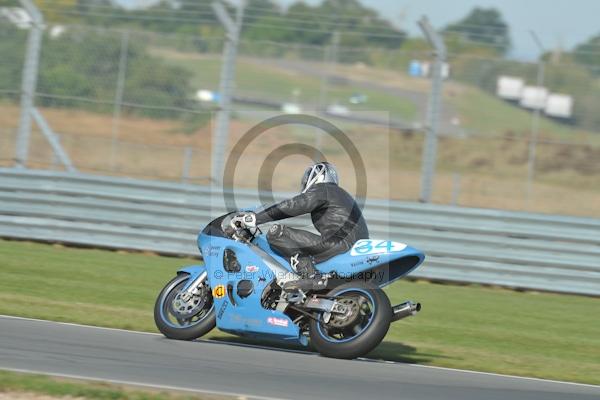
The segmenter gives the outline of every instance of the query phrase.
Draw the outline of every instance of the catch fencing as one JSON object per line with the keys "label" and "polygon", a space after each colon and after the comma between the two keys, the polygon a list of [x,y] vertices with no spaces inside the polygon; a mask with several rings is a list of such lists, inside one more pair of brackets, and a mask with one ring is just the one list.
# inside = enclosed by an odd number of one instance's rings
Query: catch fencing
{"label": "catch fencing", "polygon": [[[394,201],[368,200],[364,210],[372,237],[386,238],[411,244],[427,253],[426,263],[410,275],[415,278],[444,281],[476,283],[528,289],[600,296],[600,220],[596,219],[558,216]],[[206,186],[99,176],[77,173],[16,169],[0,169],[0,237],[65,243],[115,249],[131,249],[178,255],[199,256],[196,246],[196,234],[205,224],[226,211],[222,194]],[[235,194],[240,208],[258,204],[257,193],[239,189]]]}
{"label": "catch fencing", "polygon": [[[222,54],[225,39],[222,34],[159,33],[128,26],[104,28],[91,25],[53,25],[49,22],[43,30],[36,92],[31,94],[35,108],[45,119],[78,171],[131,177],[167,179],[207,184],[211,175],[214,113],[218,111],[219,83],[223,67]],[[554,92],[573,95],[573,118],[554,118],[542,112],[536,125],[536,113],[496,94],[497,78],[506,75],[518,78],[530,86],[536,83],[541,64],[509,60],[494,53],[472,53],[448,43],[448,75],[443,85],[442,110],[439,116],[439,142],[432,194],[433,203],[600,217],[600,122],[598,115],[598,65],[573,64],[569,57],[552,57],[544,66],[544,84]],[[389,196],[399,200],[419,200],[423,141],[431,82],[424,66],[431,64],[431,47],[388,49],[349,45],[343,32],[337,41],[322,46],[253,39],[242,32],[239,44],[235,78],[226,83],[232,90],[230,143],[261,120],[257,112],[276,114],[300,111],[323,116],[349,133],[357,132],[355,145],[367,147],[371,139],[387,135],[393,147],[391,172],[402,174],[402,188]],[[0,167],[15,166],[21,97],[28,30],[0,19]],[[59,168],[59,162],[34,122],[26,166],[30,168]],[[265,147],[255,157],[264,159],[271,149]],[[364,158],[376,160],[380,154],[364,153]],[[318,140],[303,133],[306,143]],[[336,156],[323,147],[325,156]],[[343,177],[354,174],[341,169]]]}

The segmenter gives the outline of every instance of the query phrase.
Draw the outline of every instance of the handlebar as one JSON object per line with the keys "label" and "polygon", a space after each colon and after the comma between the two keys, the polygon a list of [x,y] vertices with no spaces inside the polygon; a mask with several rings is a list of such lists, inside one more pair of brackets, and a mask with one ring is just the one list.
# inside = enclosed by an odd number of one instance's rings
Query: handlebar
{"label": "handlebar", "polygon": [[237,216],[231,219],[227,225],[223,226],[223,230],[226,234],[226,235],[235,240],[244,242],[249,243],[255,238],[258,232],[261,232],[259,228],[255,226],[251,227],[247,226],[243,218],[237,218]]}

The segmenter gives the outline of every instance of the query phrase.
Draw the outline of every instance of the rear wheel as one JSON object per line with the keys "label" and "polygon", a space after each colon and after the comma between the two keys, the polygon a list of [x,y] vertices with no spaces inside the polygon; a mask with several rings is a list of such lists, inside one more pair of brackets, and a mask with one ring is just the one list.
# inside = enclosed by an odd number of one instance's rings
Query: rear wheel
{"label": "rear wheel", "polygon": [[321,313],[317,320],[311,319],[310,324],[310,334],[311,342],[320,354],[330,357],[350,359],[362,356],[374,349],[384,338],[389,328],[393,312],[387,295],[379,288],[374,285],[356,282],[342,285],[329,292],[327,296],[336,297],[337,301],[347,307],[348,312],[344,314],[332,314],[328,322]]}
{"label": "rear wheel", "polygon": [[188,274],[180,274],[174,278],[163,288],[156,301],[154,311],[154,318],[157,327],[166,337],[181,340],[192,340],[204,335],[214,328],[216,324],[216,317],[212,295],[210,288],[204,281],[197,294],[193,295],[188,299],[184,299],[182,290],[191,276]]}

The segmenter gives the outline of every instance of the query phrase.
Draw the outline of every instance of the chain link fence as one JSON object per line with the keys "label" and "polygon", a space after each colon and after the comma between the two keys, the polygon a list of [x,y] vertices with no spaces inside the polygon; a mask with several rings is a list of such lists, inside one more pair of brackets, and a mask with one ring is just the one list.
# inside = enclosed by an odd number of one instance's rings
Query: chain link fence
{"label": "chain link fence", "polygon": [[[35,103],[78,170],[91,173],[208,184],[210,180],[212,132],[217,102],[224,38],[166,34],[76,26],[48,26],[44,31]],[[600,83],[595,70],[577,66],[558,56],[544,61],[544,84],[551,92],[571,95],[574,101],[570,118],[553,118],[542,110],[536,123],[536,113],[515,101],[497,96],[498,77],[506,76],[521,80],[525,86],[536,86],[540,64],[509,61],[490,55],[450,53],[444,87],[433,201],[437,203],[578,215],[600,216]],[[246,131],[266,117],[283,113],[316,113],[346,131],[369,167],[369,196],[417,201],[419,192],[424,131],[431,81],[428,77],[429,50],[382,50],[344,46],[343,36],[326,47],[252,40],[242,35],[238,53],[231,127],[229,142],[230,150]],[[19,97],[28,31],[0,20],[0,166],[13,166],[19,115]],[[321,136],[313,127],[282,127],[247,149],[244,169],[236,184],[256,188],[258,169],[272,151],[290,140],[319,146],[328,159],[340,165],[342,179],[354,177],[352,162],[330,138]],[[44,137],[34,125],[27,166],[33,168],[62,168]],[[295,190],[303,159],[292,157],[277,164],[272,188],[278,190]]]}

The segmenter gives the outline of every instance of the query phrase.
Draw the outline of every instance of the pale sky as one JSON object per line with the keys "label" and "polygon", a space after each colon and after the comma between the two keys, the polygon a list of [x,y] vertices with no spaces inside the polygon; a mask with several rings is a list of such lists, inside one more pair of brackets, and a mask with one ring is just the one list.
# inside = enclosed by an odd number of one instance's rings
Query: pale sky
{"label": "pale sky", "polygon": [[[540,53],[529,32],[531,30],[535,31],[545,48],[552,49],[559,45],[566,50],[594,35],[600,34],[600,0],[359,0],[364,4],[374,8],[396,25],[406,30],[412,35],[422,35],[415,22],[423,15],[427,15],[435,28],[440,28],[463,17],[475,6],[498,8],[510,27],[513,46],[510,56],[524,60],[535,60]],[[125,5],[154,3],[159,0],[114,0],[118,3]],[[295,0],[275,0],[275,2],[285,6],[295,2]],[[310,4],[318,4],[322,0],[303,0]]]}

